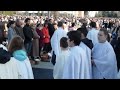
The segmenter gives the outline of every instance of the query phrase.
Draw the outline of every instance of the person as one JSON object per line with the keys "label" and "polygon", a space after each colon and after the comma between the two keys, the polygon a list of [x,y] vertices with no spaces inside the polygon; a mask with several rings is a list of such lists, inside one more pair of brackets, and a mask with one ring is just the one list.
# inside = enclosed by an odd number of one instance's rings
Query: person
{"label": "person", "polygon": [[52,60],[51,61],[53,65],[55,65],[55,61],[57,56],[59,56],[60,52],[61,54],[60,43],[60,39],[63,37],[67,37],[67,33],[63,28],[63,22],[59,21],[61,22],[58,22],[58,28],[54,33],[51,39],[52,53],[53,53]]}
{"label": "person", "polygon": [[30,55],[32,47],[33,34],[32,30],[30,26],[30,18],[26,18],[25,21],[26,24],[23,28],[23,32],[25,37],[25,41],[24,42],[25,48],[27,52],[28,56],[32,56]]}
{"label": "person", "polygon": [[92,29],[88,32],[87,37],[88,39],[92,40],[93,44],[96,45],[94,44],[98,43],[98,32],[100,31],[96,30],[96,23],[95,22],[91,22],[90,25]]}
{"label": "person", "polygon": [[48,29],[48,23],[44,23],[44,26],[42,30],[44,36],[45,36],[43,40],[44,45],[43,50],[44,51],[47,53],[50,52],[50,37]]}
{"label": "person", "polygon": [[60,54],[56,59],[56,63],[53,70],[53,75],[54,79],[62,79],[63,69],[65,63],[68,58],[70,52],[69,51],[68,47],[67,38],[66,37],[62,37],[60,40],[61,53]]}
{"label": "person", "polygon": [[19,35],[24,41],[25,39],[25,37],[23,33],[22,22],[20,19],[17,19],[16,22],[15,30],[17,35]]}
{"label": "person", "polygon": [[93,67],[92,65],[93,73],[93,79],[116,79],[117,77],[117,66],[116,57],[113,49],[109,42],[107,40],[108,32],[107,30],[103,28],[102,30],[101,28],[98,34],[98,37],[99,43],[94,46],[92,53],[92,61]]}
{"label": "person", "polygon": [[89,69],[88,67],[89,71],[89,73],[91,74],[89,74],[92,79],[92,69],[91,58],[91,54],[93,46],[93,45],[92,41],[87,38],[86,39],[87,33],[88,33],[87,28],[83,27],[84,28],[80,28],[76,31],[79,31],[81,35],[81,42],[79,46],[83,49],[84,49],[85,52],[87,56],[86,57],[88,61],[88,63]]}
{"label": "person", "polygon": [[21,76],[20,75],[20,79],[33,79],[34,77],[33,78],[33,73],[31,65],[28,56],[27,58],[27,54],[24,48],[24,44],[23,39],[19,36],[15,36],[17,37],[14,37],[9,45],[8,50],[11,54],[12,56],[12,58],[11,59],[15,61],[16,61],[17,67],[19,68],[19,72]]}
{"label": "person", "polygon": [[11,58],[11,54],[3,48],[0,47],[0,79],[20,79],[20,75],[21,76],[19,72],[19,68],[17,66],[16,62]]}
{"label": "person", "polygon": [[68,60],[66,61],[64,65],[62,79],[90,79],[89,67],[87,63],[88,62],[87,60],[85,51],[79,46],[81,41],[80,34],[79,35],[78,31],[70,31],[69,33],[68,31],[67,37],[68,35],[68,39],[67,41],[70,48],[70,55],[68,56]]}
{"label": "person", "polygon": [[117,33],[117,35],[118,33],[117,38],[115,42],[113,48],[114,46],[115,55],[116,53],[117,64],[118,72],[120,69],[120,28]]}
{"label": "person", "polygon": [[36,29],[36,25],[32,23],[30,26],[31,26],[33,32],[33,36],[32,47],[32,51],[31,54],[32,52],[31,56],[34,63],[35,60],[37,62],[38,60],[38,63],[40,58],[39,55],[39,40],[40,36],[37,34]]}
{"label": "person", "polygon": [[10,21],[9,23],[8,36],[8,44],[9,44],[13,37],[16,36],[16,32],[14,28],[15,28],[15,21]]}
{"label": "person", "polygon": [[37,26],[36,31],[39,36],[40,36],[39,41],[39,55],[40,55],[42,50],[44,46],[44,42],[43,41],[45,37],[42,31],[43,27],[43,24],[37,24]]}
{"label": "person", "polygon": [[50,20],[49,18],[48,28],[50,36],[50,40],[51,39],[55,30],[53,23],[54,20],[51,18]]}

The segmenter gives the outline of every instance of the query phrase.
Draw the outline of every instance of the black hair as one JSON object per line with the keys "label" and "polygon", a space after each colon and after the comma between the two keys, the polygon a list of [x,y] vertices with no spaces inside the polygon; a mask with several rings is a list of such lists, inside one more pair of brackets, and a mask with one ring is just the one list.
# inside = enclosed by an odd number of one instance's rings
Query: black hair
{"label": "black hair", "polygon": [[62,37],[60,40],[60,46],[64,48],[67,48],[68,47],[67,38],[66,37]]}
{"label": "black hair", "polygon": [[76,26],[75,25],[75,23],[72,23],[72,27]]}
{"label": "black hair", "polygon": [[70,41],[74,41],[75,46],[76,45],[79,45],[81,41],[81,36],[79,32],[77,31],[71,31],[67,33],[68,38],[69,36]]}
{"label": "black hair", "polygon": [[10,21],[9,24],[10,26],[16,22],[14,21]]}
{"label": "black hair", "polygon": [[58,27],[62,27],[63,26],[63,22],[59,21],[58,23]]}
{"label": "black hair", "polygon": [[30,19],[31,18],[26,18],[25,21],[26,24]]}
{"label": "black hair", "polygon": [[77,31],[78,31],[84,35],[86,37],[88,33],[88,32],[87,28],[78,28]]}
{"label": "black hair", "polygon": [[91,21],[90,25],[92,28],[96,28],[96,22]]}
{"label": "black hair", "polygon": [[45,28],[45,25],[48,25],[48,22],[45,22],[44,25]]}

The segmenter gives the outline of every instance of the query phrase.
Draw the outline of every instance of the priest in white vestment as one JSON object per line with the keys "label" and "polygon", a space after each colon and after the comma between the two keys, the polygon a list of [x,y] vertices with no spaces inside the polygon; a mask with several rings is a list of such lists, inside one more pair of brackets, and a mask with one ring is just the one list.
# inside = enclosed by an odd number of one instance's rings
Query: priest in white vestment
{"label": "priest in white vestment", "polygon": [[70,31],[68,34],[68,44],[70,48],[70,54],[67,61],[66,61],[64,66],[62,79],[90,79],[89,67],[87,63],[87,60],[85,51],[80,47],[79,48],[80,40],[80,34],[76,31]]}
{"label": "priest in white vestment", "polygon": [[90,30],[89,31],[87,35],[87,38],[91,40],[92,40],[92,41],[94,45],[98,43],[98,32],[100,31],[96,29],[96,23],[95,22],[91,22],[90,25],[92,29]]}
{"label": "priest in white vestment", "polygon": [[100,29],[98,36],[99,43],[94,46],[92,53],[92,57],[93,61],[92,60],[93,65],[92,70],[93,68],[93,79],[116,79],[117,77],[117,66],[116,57],[113,49],[109,42],[107,40],[108,33],[106,29]]}
{"label": "priest in white vestment", "polygon": [[59,54],[61,53],[60,43],[60,39],[63,37],[67,37],[67,33],[63,28],[63,22],[58,22],[58,28],[54,33],[51,39],[51,41],[52,53],[54,50],[54,55],[55,53],[56,57],[60,55]]}
{"label": "priest in white vestment", "polygon": [[92,41],[87,38],[86,37],[86,36],[88,32],[86,28],[80,28],[76,31],[79,31],[81,35],[81,41],[82,41],[79,46],[85,51],[88,65],[89,66],[88,70],[89,68],[89,73],[91,74],[89,74],[92,80],[92,70],[91,57],[91,50],[92,52],[93,45]]}
{"label": "priest in white vestment", "polygon": [[67,60],[68,60],[69,52],[70,54],[68,47],[67,39],[68,38],[64,37],[62,39],[61,37],[60,43],[61,49],[61,53],[60,54],[56,59],[56,63],[53,70],[53,75],[54,79],[62,79],[63,71],[64,65]]}

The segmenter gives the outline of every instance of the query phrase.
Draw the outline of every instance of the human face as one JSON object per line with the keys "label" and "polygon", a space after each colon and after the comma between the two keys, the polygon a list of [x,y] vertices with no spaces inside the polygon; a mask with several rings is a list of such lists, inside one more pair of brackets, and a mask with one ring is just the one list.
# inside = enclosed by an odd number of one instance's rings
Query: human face
{"label": "human face", "polygon": [[73,41],[70,41],[69,37],[67,41],[69,47],[73,47]]}
{"label": "human face", "polygon": [[103,31],[99,31],[98,36],[99,43],[104,43],[107,39],[107,35],[105,35]]}
{"label": "human face", "polygon": [[27,20],[29,21],[25,24],[30,25],[30,20]]}
{"label": "human face", "polygon": [[16,27],[15,26],[15,23],[11,25],[12,28]]}

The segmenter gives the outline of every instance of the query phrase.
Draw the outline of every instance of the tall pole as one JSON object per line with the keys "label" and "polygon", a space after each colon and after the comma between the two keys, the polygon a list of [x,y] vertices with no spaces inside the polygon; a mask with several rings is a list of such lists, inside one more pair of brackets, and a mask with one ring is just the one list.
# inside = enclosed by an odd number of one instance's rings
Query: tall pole
{"label": "tall pole", "polygon": [[48,11],[48,18],[50,18],[50,11]]}

